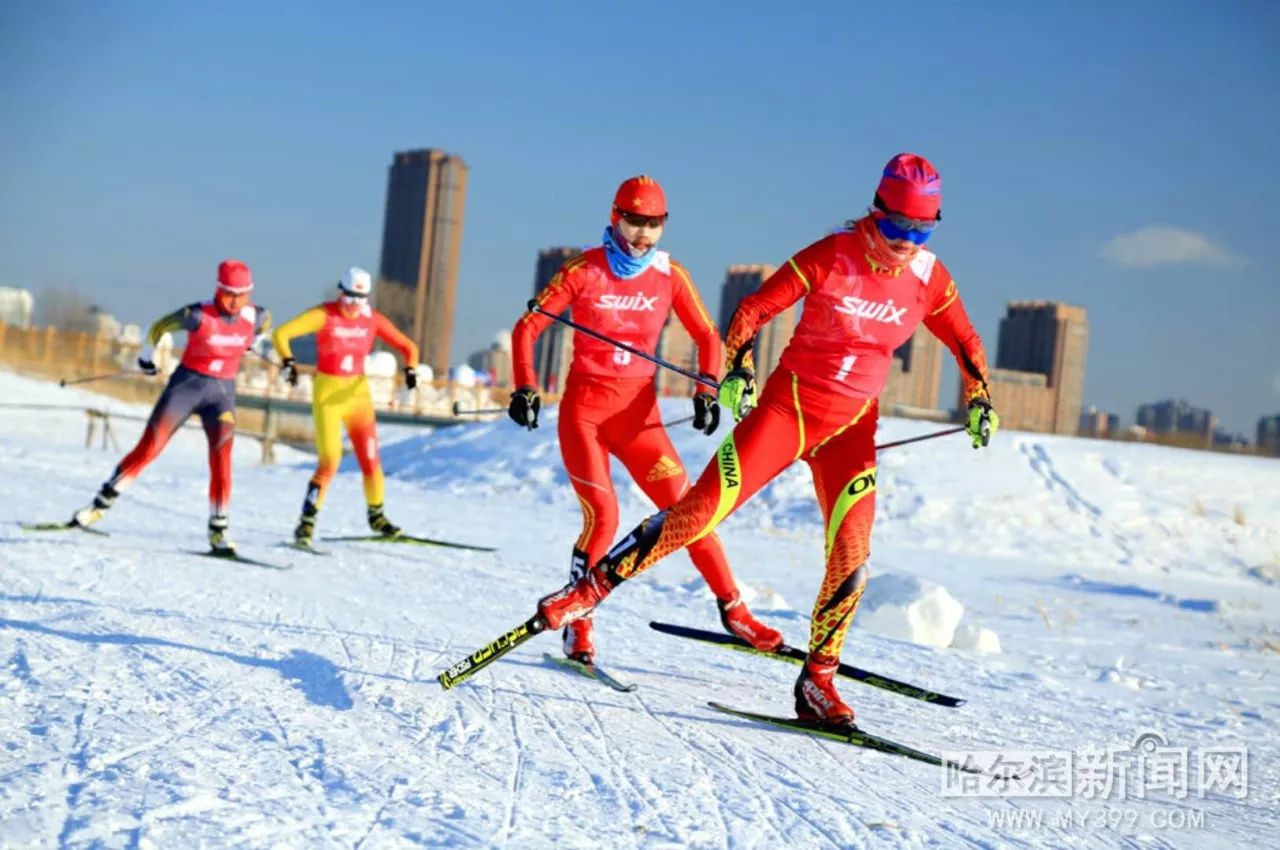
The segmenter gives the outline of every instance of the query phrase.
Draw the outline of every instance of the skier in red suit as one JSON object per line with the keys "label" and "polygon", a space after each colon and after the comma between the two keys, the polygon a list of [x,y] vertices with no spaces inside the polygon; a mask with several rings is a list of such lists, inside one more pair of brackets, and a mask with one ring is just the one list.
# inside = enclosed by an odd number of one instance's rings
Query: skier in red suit
{"label": "skier in red suit", "polygon": [[[560,406],[558,437],[567,474],[583,508],[583,529],[573,549],[570,576],[575,582],[602,558],[618,527],[618,504],[610,474],[610,455],[618,458],[659,510],[670,506],[689,489],[687,473],[661,422],[654,384],[655,364],[580,332],[573,338],[573,357]],[[686,270],[665,252],[655,250],[668,216],[664,191],[654,179],[643,175],[626,180],[618,189],[602,244],[566,262],[536,299],[541,310],[556,316],[571,308],[573,321],[651,355],[672,310],[697,344],[700,371],[714,381],[722,363],[723,343]],[[742,600],[719,538],[709,533],[688,546],[690,557],[716,598],[724,628],[761,649],[772,650],[782,644],[781,634],[756,620]],[[531,311],[520,318],[513,328],[513,364],[517,389],[510,400],[509,415],[518,425],[536,429],[541,405],[533,365],[533,343],[553,319]],[[583,616],[568,625],[563,634],[565,655],[589,663],[595,655],[591,617]],[[717,397],[701,385],[695,390],[693,426],[710,435],[719,424]]]}
{"label": "skier in red suit", "polygon": [[[941,180],[931,163],[915,154],[899,154],[887,164],[869,213],[796,254],[738,307],[727,335],[728,372],[718,398],[739,421],[692,489],[668,510],[647,518],[582,579],[539,601],[539,615],[548,628],[558,628],[588,614],[619,583],[640,574],[666,555],[706,537],[727,516],[793,462],[803,459],[810,467],[825,523],[825,574],[812,610],[808,659],[793,689],[796,712],[803,719],[839,725],[853,724],[854,712],[841,698],[832,681],[847,632],[865,586],[877,479],[874,439],[878,412],[877,399],[885,384],[894,352],[922,323],[951,349],[959,365],[968,410],[966,426],[975,448],[987,445],[999,422],[990,400],[985,351],[963,308],[952,276],[939,259],[923,247],[941,217]],[[751,339],[773,316],[803,298],[803,317],[752,414],[754,391]]]}

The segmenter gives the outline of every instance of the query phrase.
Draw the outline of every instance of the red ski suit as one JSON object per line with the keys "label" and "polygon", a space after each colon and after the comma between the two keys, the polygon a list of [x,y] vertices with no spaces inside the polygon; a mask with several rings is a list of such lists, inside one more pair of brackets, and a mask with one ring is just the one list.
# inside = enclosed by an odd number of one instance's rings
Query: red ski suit
{"label": "red ski suit", "polygon": [[[618,530],[618,505],[610,473],[610,454],[620,459],[637,484],[660,510],[668,508],[689,488],[687,473],[662,424],[653,379],[656,365],[584,334],[574,333],[573,357],[560,406],[558,433],[565,468],[583,510],[583,529],[574,548],[571,576],[578,579],[586,567],[599,561]],[[556,316],[568,309],[577,323],[650,354],[655,352],[660,333],[672,310],[696,343],[700,370],[716,378],[724,354],[720,337],[685,268],[660,250],[649,268],[633,278],[623,279],[612,274],[603,247],[597,247],[567,261],[537,298],[539,308]],[[689,545],[689,555],[717,599],[729,600],[737,590],[719,538],[710,533]],[[535,339],[554,320],[538,313],[527,313],[516,322],[512,333],[514,374],[517,387],[537,387],[532,354]]]}
{"label": "red ski suit", "polygon": [[632,533],[634,543],[613,551],[599,566],[616,581],[635,576],[669,553],[702,538],[785,468],[801,458],[810,466],[825,525],[826,573],[812,612],[809,652],[838,657],[865,584],[876,487],[875,435],[878,412],[877,397],[886,382],[894,349],[909,339],[921,321],[956,355],[967,397],[987,396],[985,354],[944,265],[924,249],[909,264],[892,269],[879,265],[868,256],[861,232],[834,233],[801,251],[740,304],[726,338],[727,356],[731,365],[740,352],[748,363],[751,341],[760,328],[788,306],[805,297],[803,315],[777,369],[770,377],[757,407],[729,434],[692,489],[666,512],[651,517]]}

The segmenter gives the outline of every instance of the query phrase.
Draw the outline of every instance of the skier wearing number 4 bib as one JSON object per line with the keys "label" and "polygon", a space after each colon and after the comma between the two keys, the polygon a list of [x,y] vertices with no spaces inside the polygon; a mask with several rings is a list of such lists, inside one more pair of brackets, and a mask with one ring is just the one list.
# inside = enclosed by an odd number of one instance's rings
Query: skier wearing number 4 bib
{"label": "skier wearing number 4 bib", "polygon": [[162,451],[175,431],[193,414],[199,415],[208,441],[210,474],[208,535],[212,554],[231,557],[236,551],[229,534],[227,513],[230,501],[232,478],[232,448],[235,430],[235,379],[242,356],[271,325],[268,311],[249,302],[253,284],[249,267],[237,260],[225,260],[219,265],[214,299],[186,306],[154,322],[136,361],[141,371],[150,375],[157,374],[153,350],[167,332],[186,331],[188,340],[181,360],[152,411],[139,443],[120,461],[111,478],[104,483],[91,504],[76,512],[70,524],[86,528],[101,520],[117,498]]}
{"label": "skier wearing number 4 bib", "polygon": [[[687,474],[662,424],[654,384],[655,364],[584,334],[574,334],[572,362],[561,399],[558,428],[561,451],[568,476],[582,506],[583,529],[572,551],[570,577],[576,581],[601,559],[618,527],[618,507],[610,472],[610,455],[618,458],[659,510],[671,506],[689,487]],[[722,342],[685,268],[655,246],[663,233],[668,216],[664,191],[652,177],[640,176],[626,180],[618,189],[602,244],[566,262],[536,299],[540,310],[555,316],[571,308],[573,321],[651,355],[672,310],[697,345],[700,372],[714,380],[722,362]],[[711,533],[688,545],[690,557],[716,598],[724,628],[759,648],[772,651],[782,644],[782,634],[756,620],[742,600],[719,538]],[[536,428],[541,404],[532,363],[534,341],[553,319],[530,311],[513,328],[513,359],[517,389],[510,401],[509,416],[526,429]],[[591,617],[585,615],[566,625],[563,649],[568,657],[590,664],[595,652]],[[720,421],[716,397],[700,384],[693,399],[695,428],[711,435]]]}
{"label": "skier wearing number 4 bib", "polygon": [[[825,574],[812,610],[808,658],[794,687],[795,708],[801,719],[839,725],[853,724],[854,713],[832,684],[847,631],[865,586],[876,485],[875,437],[879,395],[887,378],[894,350],[907,341],[921,322],[948,346],[958,361],[968,407],[967,426],[975,448],[986,445],[999,423],[990,401],[985,353],[960,301],[952,277],[935,255],[923,248],[941,217],[941,183],[935,168],[923,157],[902,153],[888,162],[868,214],[799,252],[739,306],[727,335],[728,372],[718,398],[739,422],[691,490],[667,510],[647,518],[583,578],[538,602],[538,614],[547,628],[559,628],[588,616],[618,584],[641,573],[670,553],[705,538],[725,518],[789,465],[802,458],[810,467],[825,522]],[[803,297],[802,319],[753,412],[752,338],[771,318]]]}
{"label": "skier wearing number 4 bib", "polygon": [[406,388],[415,389],[417,381],[414,365],[418,362],[418,347],[368,303],[372,285],[370,273],[352,266],[341,277],[339,298],[310,309],[277,327],[271,342],[282,359],[282,377],[292,385],[297,385],[298,373],[289,342],[299,336],[316,333],[318,359],[313,386],[313,414],[318,461],[309,484],[294,534],[295,544],[311,547],[317,516],[329,485],[340,464],[342,453],[342,427],[346,429],[363,476],[368,522],[373,531],[390,538],[402,532],[383,513],[384,478],[379,459],[374,408],[364,370],[365,359],[379,338],[397,351],[404,362],[403,374]]}

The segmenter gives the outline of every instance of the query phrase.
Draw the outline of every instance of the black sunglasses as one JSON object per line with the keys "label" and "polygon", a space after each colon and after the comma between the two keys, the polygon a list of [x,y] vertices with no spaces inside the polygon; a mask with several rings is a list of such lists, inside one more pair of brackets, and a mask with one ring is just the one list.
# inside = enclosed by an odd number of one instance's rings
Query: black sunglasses
{"label": "black sunglasses", "polygon": [[633,212],[616,209],[617,213],[622,220],[635,227],[663,228],[669,214],[664,214],[660,216],[649,216]]}

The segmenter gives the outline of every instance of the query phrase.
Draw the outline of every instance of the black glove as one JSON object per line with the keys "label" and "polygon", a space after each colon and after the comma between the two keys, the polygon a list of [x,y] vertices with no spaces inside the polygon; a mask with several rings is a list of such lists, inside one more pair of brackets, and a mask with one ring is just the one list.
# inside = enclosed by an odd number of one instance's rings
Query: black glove
{"label": "black glove", "polygon": [[[704,390],[696,394],[693,399],[694,410],[693,427],[709,436],[716,431],[720,420],[720,410],[716,395],[709,391]],[[703,374],[702,377],[711,378],[712,376]]]}
{"label": "black glove", "polygon": [[509,403],[508,412],[510,418],[518,424],[530,430],[538,428],[538,415],[541,404],[539,395],[536,389],[532,387],[520,387],[512,395]]}
{"label": "black glove", "polygon": [[404,381],[407,389],[412,390],[416,388],[417,384],[417,377],[415,369],[411,366],[406,366],[404,369]]}
{"label": "black glove", "polygon": [[297,386],[298,382],[298,374],[294,358],[290,357],[283,358],[281,366],[281,376],[290,386]]}
{"label": "black glove", "polygon": [[155,364],[152,360],[145,356],[140,355],[137,360],[137,364],[140,370],[147,375],[152,376],[157,374],[158,370]]}

